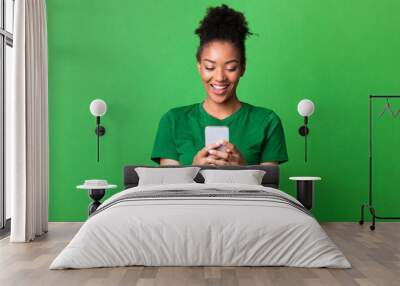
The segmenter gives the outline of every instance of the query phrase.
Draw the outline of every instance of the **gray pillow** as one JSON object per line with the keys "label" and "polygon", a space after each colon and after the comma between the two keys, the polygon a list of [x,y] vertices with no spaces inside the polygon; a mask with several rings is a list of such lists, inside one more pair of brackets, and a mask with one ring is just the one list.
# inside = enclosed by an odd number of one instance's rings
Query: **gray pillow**
{"label": "gray pillow", "polygon": [[205,184],[210,183],[229,183],[242,184],[257,185],[261,185],[264,176],[266,172],[261,170],[213,170],[209,169],[200,171],[201,175],[205,178]]}
{"label": "gray pillow", "polygon": [[194,179],[201,168],[197,167],[193,167],[161,168],[152,168],[138,167],[134,169],[138,175],[139,179],[138,186],[154,185],[175,184],[195,183]]}

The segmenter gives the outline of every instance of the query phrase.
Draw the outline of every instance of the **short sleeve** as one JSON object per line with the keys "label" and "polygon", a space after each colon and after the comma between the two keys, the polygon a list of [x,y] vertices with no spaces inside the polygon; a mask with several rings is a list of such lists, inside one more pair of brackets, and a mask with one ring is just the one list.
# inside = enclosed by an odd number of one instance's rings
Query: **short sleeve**
{"label": "short sleeve", "polygon": [[275,161],[281,163],[288,161],[288,156],[283,127],[280,119],[275,113],[271,113],[271,115],[267,118],[268,122],[266,125],[264,134],[265,134],[260,160],[260,163],[266,162],[270,162]]}
{"label": "short sleeve", "polygon": [[174,135],[174,120],[172,112],[167,112],[160,120],[152,152],[151,158],[154,162],[159,163],[161,158],[173,159],[178,161],[179,159],[175,142]]}

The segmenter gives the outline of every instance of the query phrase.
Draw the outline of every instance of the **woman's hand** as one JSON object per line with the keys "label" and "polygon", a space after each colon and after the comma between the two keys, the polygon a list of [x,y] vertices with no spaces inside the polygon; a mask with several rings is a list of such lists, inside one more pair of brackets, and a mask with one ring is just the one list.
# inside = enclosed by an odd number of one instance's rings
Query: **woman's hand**
{"label": "woman's hand", "polygon": [[239,150],[235,147],[235,145],[229,142],[224,140],[222,143],[223,148],[221,150],[217,150],[213,149],[208,152],[210,155],[207,159],[208,163],[214,165],[245,165],[247,164]]}
{"label": "woman's hand", "polygon": [[214,150],[222,146],[223,142],[222,141],[214,144],[210,144],[201,149],[195,156],[193,160],[192,165],[214,165],[214,164],[209,162],[209,158],[219,159],[211,155],[210,157],[210,151]]}

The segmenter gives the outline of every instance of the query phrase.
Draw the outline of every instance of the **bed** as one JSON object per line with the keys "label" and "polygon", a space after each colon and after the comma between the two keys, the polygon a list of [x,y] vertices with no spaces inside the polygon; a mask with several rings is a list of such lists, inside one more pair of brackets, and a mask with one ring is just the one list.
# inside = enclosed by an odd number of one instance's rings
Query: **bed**
{"label": "bed", "polygon": [[[279,168],[274,166],[218,167],[218,169],[241,170],[257,169],[265,171],[260,185],[253,185],[230,183],[203,183],[204,179],[200,173],[195,178],[195,183],[150,185],[140,186],[136,166],[125,166],[124,171],[124,181],[125,189],[109,198],[89,218],[71,241],[52,262],[49,269],[111,267],[135,265],[154,266],[276,266],[350,268],[350,263],[327,235],[313,216],[294,198],[279,190]],[[204,169],[212,169],[216,167],[200,167]]]}

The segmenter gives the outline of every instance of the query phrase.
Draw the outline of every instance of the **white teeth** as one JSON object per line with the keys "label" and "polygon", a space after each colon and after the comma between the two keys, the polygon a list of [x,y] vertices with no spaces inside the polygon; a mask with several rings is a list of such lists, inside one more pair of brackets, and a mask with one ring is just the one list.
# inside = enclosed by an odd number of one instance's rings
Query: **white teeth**
{"label": "white teeth", "polygon": [[213,88],[221,90],[226,88],[227,86],[226,85],[222,86],[216,85],[212,85]]}

